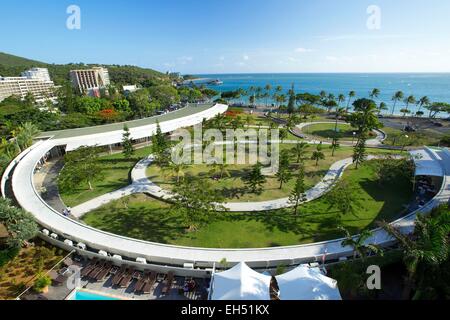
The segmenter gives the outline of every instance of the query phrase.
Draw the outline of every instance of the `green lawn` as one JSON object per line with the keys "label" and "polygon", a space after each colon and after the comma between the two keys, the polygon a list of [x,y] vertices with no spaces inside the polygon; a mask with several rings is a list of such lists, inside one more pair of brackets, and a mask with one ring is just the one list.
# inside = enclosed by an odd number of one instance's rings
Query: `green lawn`
{"label": "green lawn", "polygon": [[[187,167],[184,171],[185,176],[199,177],[203,179],[211,181],[216,189],[221,191],[227,201],[235,202],[240,201],[264,201],[289,197],[292,190],[295,184],[295,178],[287,183],[286,182],[280,190],[280,184],[275,176],[269,176],[261,194],[250,193],[242,179],[247,171],[251,169],[251,165],[230,165],[227,169],[231,176],[225,176],[219,181],[214,180],[219,174],[212,172],[213,167],[206,165],[193,165]],[[319,182],[325,175],[328,171],[331,165],[340,160],[352,157],[353,149],[348,147],[341,148],[336,151],[333,158],[331,150],[326,145],[322,151],[325,155],[325,160],[321,160],[317,167],[314,160],[310,160],[312,153],[316,147],[311,145],[308,149],[305,162],[306,182],[307,188],[311,188]],[[164,171],[156,165],[151,165],[147,170],[147,175],[151,181],[155,183],[164,189],[172,190],[177,182],[175,174],[169,171]],[[378,149],[370,149],[367,153],[375,155],[391,154],[398,153],[386,150]],[[297,173],[299,166],[296,162],[296,157],[292,155],[291,159],[292,163],[291,168],[292,173]],[[282,144],[279,150],[291,149],[295,146],[293,145]]]}
{"label": "green lawn", "polygon": [[[291,191],[295,183],[295,178],[289,182],[284,184],[282,189],[279,188],[280,184],[275,176],[269,176],[264,187],[264,191],[259,195],[251,193],[247,189],[242,179],[246,172],[251,169],[251,165],[231,165],[226,169],[229,171],[230,177],[225,176],[224,178],[218,181],[212,180],[219,175],[211,171],[213,167],[205,165],[194,165],[186,168],[184,173],[187,176],[199,177],[203,179],[211,181],[216,189],[221,190],[227,201],[262,201],[289,197]],[[348,148],[343,148],[337,151],[334,157],[331,156],[331,150],[328,148],[324,148],[323,152],[326,156],[325,160],[320,161],[318,166],[315,165],[315,161],[309,160],[313,151],[315,150],[313,146],[310,146],[307,154],[308,160],[305,161],[306,179],[307,188],[311,188],[323,178],[330,167],[335,162],[352,156],[352,149]],[[151,181],[157,184],[164,189],[172,190],[176,184],[176,178],[173,173],[161,170],[157,165],[152,165],[147,170],[147,175]],[[292,155],[292,160],[291,169],[293,173],[297,172],[299,166],[295,163],[297,159]],[[295,145],[282,145],[280,150],[287,149],[291,149]]]}
{"label": "green lawn", "polygon": [[[319,123],[321,124],[314,124],[303,128],[303,132],[307,134],[323,138],[330,138],[334,137],[335,133],[335,124],[325,124]],[[339,139],[346,140],[353,140],[353,133],[356,129],[347,124],[338,124],[338,135]]]}
{"label": "green lawn", "polygon": [[68,207],[73,207],[97,197],[124,187],[130,184],[130,175],[131,171],[136,164],[138,162],[149,155],[151,151],[149,147],[146,148],[138,149],[132,159],[125,159],[122,153],[100,157],[100,163],[104,170],[104,175],[102,179],[97,180],[92,182],[94,190],[89,190],[88,186],[84,184],[75,189],[68,190],[60,189],[60,194],[63,201]]}
{"label": "green lawn", "polygon": [[350,168],[343,177],[352,185],[352,191],[359,199],[361,206],[358,215],[345,215],[340,219],[337,211],[330,208],[323,198],[302,206],[300,218],[293,217],[292,210],[280,210],[272,212],[254,213],[218,213],[215,219],[207,225],[192,233],[187,233],[181,217],[170,210],[170,205],[143,195],[136,195],[115,202],[98,209],[86,215],[82,220],[87,224],[105,231],[144,240],[163,243],[197,247],[220,248],[232,248],[269,247],[302,244],[320,241],[330,240],[342,235],[337,229],[337,225],[343,225],[355,233],[362,229],[375,226],[380,219],[393,220],[401,216],[404,212],[404,206],[410,202],[412,197],[412,183],[407,179],[397,179],[394,184],[380,186],[376,178],[373,167],[374,161],[369,161],[358,170]]}

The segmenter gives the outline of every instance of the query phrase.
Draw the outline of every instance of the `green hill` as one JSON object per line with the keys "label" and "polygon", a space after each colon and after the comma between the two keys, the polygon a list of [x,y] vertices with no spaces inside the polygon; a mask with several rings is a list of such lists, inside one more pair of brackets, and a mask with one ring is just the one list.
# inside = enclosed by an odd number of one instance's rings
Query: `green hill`
{"label": "green hill", "polygon": [[41,66],[45,65],[45,63],[16,56],[0,52],[0,65],[6,67],[26,67]]}
{"label": "green hill", "polygon": [[[0,52],[0,76],[19,76],[20,73],[32,67],[43,67],[48,68],[52,79],[57,84],[62,84],[65,82],[69,81],[69,71],[75,69],[84,69],[103,64],[67,64],[63,65],[53,64],[49,64],[20,57]],[[124,84],[140,84],[146,86],[159,81],[168,79],[166,75],[157,71],[151,69],[141,68],[136,66],[104,65],[102,65],[108,68],[112,82],[113,82],[119,85]]]}

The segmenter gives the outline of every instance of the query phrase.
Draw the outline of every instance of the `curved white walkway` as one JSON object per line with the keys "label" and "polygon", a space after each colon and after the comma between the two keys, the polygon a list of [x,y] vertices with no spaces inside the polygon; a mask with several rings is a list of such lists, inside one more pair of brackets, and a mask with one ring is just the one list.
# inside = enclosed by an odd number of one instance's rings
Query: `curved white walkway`
{"label": "curved white walkway", "polygon": [[[269,268],[281,265],[296,265],[307,262],[320,261],[325,254],[325,261],[353,255],[352,247],[341,247],[342,239],[304,245],[284,247],[255,249],[216,249],[192,248],[166,245],[137,240],[101,231],[65,217],[51,208],[44,202],[35,189],[33,183],[33,175],[37,164],[45,154],[55,146],[64,145],[74,142],[74,145],[82,141],[86,144],[121,142],[121,135],[116,132],[106,133],[98,134],[75,137],[75,141],[65,138],[54,140],[48,140],[35,145],[24,152],[15,160],[17,164],[12,177],[12,186],[17,202],[26,210],[32,214],[42,227],[58,235],[59,241],[55,241],[50,238],[45,239],[68,250],[67,245],[62,242],[66,239],[78,243],[84,243],[90,248],[89,255],[103,258],[95,253],[99,250],[105,250],[112,255],[117,254],[132,260],[138,258],[145,258],[148,263],[163,265],[171,268],[182,267],[186,263],[192,263],[201,268],[210,268],[219,261],[226,259],[232,265],[243,261],[253,268]],[[442,188],[434,199],[426,206],[415,212],[394,222],[393,225],[400,228],[403,233],[409,233],[413,231],[417,215],[429,212],[433,208],[440,203],[447,202],[450,197],[450,153],[447,149],[435,150],[427,149],[432,159],[440,165],[445,173]],[[172,131],[177,128],[194,125],[201,122],[205,118],[213,117],[217,114],[225,111],[228,107],[218,105],[198,114],[183,117],[173,122],[168,121],[160,125],[165,130]],[[386,246],[394,243],[394,239],[381,229],[376,229],[374,235],[366,242]],[[148,128],[142,127],[133,132],[138,136],[151,133],[155,129],[154,125]],[[77,249],[82,255],[85,250]]]}
{"label": "curved white walkway", "polygon": [[[379,130],[374,130],[374,131],[377,135],[377,137],[373,139],[367,140],[366,144],[369,146],[378,146],[383,144],[383,141],[385,141],[387,137],[385,133],[383,131]],[[322,121],[318,122],[310,122],[302,123],[296,126],[299,130],[303,131],[304,128],[310,126],[318,124],[334,124],[337,122],[333,121]],[[338,124],[349,125],[348,123],[339,121]]]}
{"label": "curved white walkway", "polygon": [[[96,198],[72,208],[72,215],[77,218],[80,218],[91,211],[111,202],[132,194],[145,193],[162,200],[169,201],[174,197],[173,193],[160,187],[148,179],[146,172],[147,167],[153,164],[154,157],[151,156],[139,162],[132,171],[132,184],[119,190],[104,195]],[[347,158],[334,163],[320,182],[306,192],[306,202],[310,202],[319,198],[328,192],[339,178],[341,178],[346,168],[353,163],[353,158]],[[286,198],[256,202],[233,202],[220,204],[230,212],[257,212],[268,211],[292,207],[293,205],[287,196]],[[368,156],[368,160],[383,158],[378,156]]]}

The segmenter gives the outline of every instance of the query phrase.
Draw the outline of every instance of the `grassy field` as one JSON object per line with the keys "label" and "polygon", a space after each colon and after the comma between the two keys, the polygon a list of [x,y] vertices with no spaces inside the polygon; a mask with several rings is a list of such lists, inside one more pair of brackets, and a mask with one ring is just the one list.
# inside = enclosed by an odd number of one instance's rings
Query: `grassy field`
{"label": "grassy field", "polygon": [[92,182],[94,190],[89,190],[88,185],[83,184],[74,189],[69,190],[61,189],[60,187],[60,194],[63,201],[68,207],[73,207],[107,193],[117,190],[130,184],[130,175],[131,171],[137,162],[151,154],[150,148],[146,148],[138,149],[132,159],[125,159],[121,153],[117,154],[100,157],[100,163],[103,168],[104,178]]}
{"label": "grassy field", "polygon": [[225,248],[273,247],[280,246],[302,244],[333,239],[343,235],[337,231],[337,225],[342,225],[355,233],[362,229],[375,226],[376,221],[383,219],[390,220],[396,219],[404,213],[404,206],[410,202],[412,197],[412,183],[407,179],[399,179],[393,184],[380,187],[375,174],[372,160],[357,170],[350,168],[343,178],[348,181],[351,187],[351,192],[359,199],[360,207],[357,215],[346,214],[340,218],[338,212],[330,207],[323,198],[302,206],[300,217],[295,217],[290,209],[259,213],[218,213],[214,220],[194,233],[187,233],[181,217],[170,209],[170,205],[143,195],[136,195],[114,202],[88,214],[83,218],[84,222],[94,227],[110,232],[134,238],[163,243],[196,247]]}
{"label": "grassy field", "polygon": [[[331,138],[335,136],[335,124],[328,123],[330,124],[314,124],[303,128],[303,132],[307,134],[323,138]],[[356,129],[351,127],[350,125],[344,124],[338,124],[338,135],[339,139],[346,140],[353,140],[353,133]]]}
{"label": "grassy field", "polygon": [[[287,183],[286,182],[280,190],[280,184],[275,176],[268,176],[266,184],[263,187],[263,192],[259,194],[250,193],[242,179],[251,168],[251,165],[230,165],[227,169],[229,176],[225,176],[221,179],[217,181],[212,179],[220,175],[212,171],[213,167],[205,165],[194,165],[187,167],[184,171],[185,176],[199,177],[199,178],[211,181],[216,189],[221,191],[227,201],[263,201],[289,197],[292,189],[295,184],[295,178]],[[306,182],[307,188],[311,188],[319,182],[325,175],[328,171],[331,165],[340,160],[352,157],[353,149],[344,147],[336,151],[334,157],[331,156],[331,149],[324,147],[325,160],[321,160],[317,167],[314,161],[310,159],[315,147],[309,146],[305,162]],[[176,184],[177,180],[175,174],[169,171],[165,171],[156,165],[152,165],[147,170],[147,175],[151,181],[155,183],[164,189],[172,190]],[[391,150],[371,149],[368,153],[377,155],[388,154],[392,154]],[[299,165],[295,163],[296,157],[292,156],[291,172],[294,173],[298,171]],[[281,150],[290,149],[295,145],[281,145]]]}

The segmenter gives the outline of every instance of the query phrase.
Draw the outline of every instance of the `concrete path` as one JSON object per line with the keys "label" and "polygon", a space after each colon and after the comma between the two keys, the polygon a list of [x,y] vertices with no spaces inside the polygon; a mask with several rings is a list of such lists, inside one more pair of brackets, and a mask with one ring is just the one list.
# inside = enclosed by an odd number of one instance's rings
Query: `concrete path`
{"label": "concrete path", "polygon": [[[154,161],[153,155],[139,162],[132,171],[132,184],[126,187],[91,200],[76,207],[72,208],[72,215],[77,218],[81,218],[85,214],[111,202],[133,194],[145,193],[164,201],[169,201],[173,198],[174,194],[167,190],[163,189],[148,179],[146,170]],[[337,180],[341,178],[346,168],[353,163],[353,158],[348,158],[334,163],[321,181],[311,189],[306,192],[306,199],[305,203],[318,199],[329,191],[333,186]],[[285,198],[259,202],[233,202],[221,204],[228,212],[257,212],[268,211],[292,207],[293,206],[288,197]],[[369,156],[368,160],[379,158],[379,156]]]}
{"label": "concrete path", "polygon": [[[373,139],[367,140],[367,145],[370,146],[378,146],[383,145],[383,141],[385,141],[387,137],[387,136],[383,131],[379,130],[374,130],[374,131],[377,135],[377,137]],[[320,122],[310,122],[302,123],[296,126],[297,129],[303,132],[304,128],[312,125],[321,124],[335,124],[335,122],[329,121],[324,121]],[[343,145],[352,145],[352,143],[350,142],[344,141],[339,142]],[[345,122],[338,122],[338,124],[344,124],[349,124]]]}

